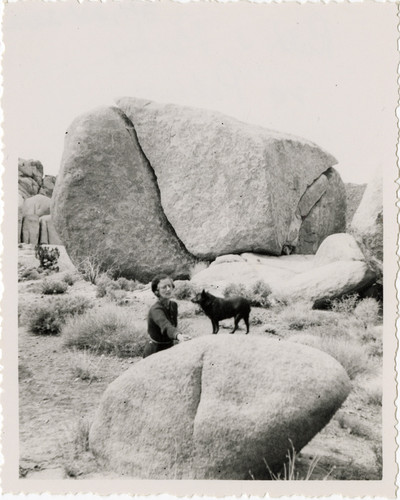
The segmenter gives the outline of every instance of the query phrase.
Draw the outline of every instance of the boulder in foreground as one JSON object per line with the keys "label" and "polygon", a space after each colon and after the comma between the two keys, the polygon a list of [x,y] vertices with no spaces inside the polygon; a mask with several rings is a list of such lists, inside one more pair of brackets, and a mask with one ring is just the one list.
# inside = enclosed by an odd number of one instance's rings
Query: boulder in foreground
{"label": "boulder in foreground", "polygon": [[282,463],[292,440],[295,450],[299,450],[323,428],[346,398],[350,389],[350,382],[344,369],[336,360],[318,350],[288,342],[281,342],[257,336],[223,335],[205,336],[151,356],[139,362],[112,383],[104,394],[90,430],[89,440],[91,450],[110,468],[119,473],[142,479],[250,479],[249,470],[257,478],[267,477],[264,459],[271,468]]}

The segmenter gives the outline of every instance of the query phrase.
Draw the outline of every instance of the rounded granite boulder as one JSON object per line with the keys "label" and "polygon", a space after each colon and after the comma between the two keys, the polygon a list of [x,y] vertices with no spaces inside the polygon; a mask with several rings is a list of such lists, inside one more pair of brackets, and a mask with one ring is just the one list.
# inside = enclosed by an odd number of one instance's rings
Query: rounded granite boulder
{"label": "rounded granite boulder", "polygon": [[328,422],[350,392],[350,381],[343,367],[335,360],[326,354],[310,347],[256,336],[234,336],[222,334],[217,336],[204,336],[153,355],[140,361],[109,385],[104,394],[90,429],[89,440],[90,449],[104,465],[118,473],[141,479],[246,479],[267,477],[266,463],[272,468],[283,463],[292,442],[296,452],[306,445]]}

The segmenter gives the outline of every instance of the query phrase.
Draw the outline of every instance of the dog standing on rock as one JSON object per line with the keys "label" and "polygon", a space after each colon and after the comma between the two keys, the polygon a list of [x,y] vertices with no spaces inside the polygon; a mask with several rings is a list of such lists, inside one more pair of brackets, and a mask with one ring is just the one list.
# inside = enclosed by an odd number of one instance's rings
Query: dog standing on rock
{"label": "dog standing on rock", "polygon": [[249,334],[249,316],[251,308],[248,300],[242,297],[234,297],[227,299],[219,298],[204,290],[202,292],[197,294],[192,300],[192,302],[200,305],[206,315],[211,319],[213,330],[212,334],[217,334],[219,330],[219,321],[228,318],[234,317],[234,327],[231,333],[233,334],[237,329],[239,321],[243,319],[246,325],[246,334]]}

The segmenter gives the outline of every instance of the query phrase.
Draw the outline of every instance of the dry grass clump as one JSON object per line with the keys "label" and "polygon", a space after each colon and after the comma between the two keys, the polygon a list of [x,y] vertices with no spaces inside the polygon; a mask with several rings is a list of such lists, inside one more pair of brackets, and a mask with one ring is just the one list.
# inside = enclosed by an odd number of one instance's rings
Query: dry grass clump
{"label": "dry grass clump", "polygon": [[347,414],[339,411],[334,418],[339,424],[341,428],[345,429],[349,434],[373,440],[375,438],[375,434],[368,424],[362,421],[360,417]]}
{"label": "dry grass clump", "polygon": [[228,298],[236,296],[240,296],[244,297],[249,300],[252,306],[259,307],[267,308],[271,306],[270,297],[271,293],[271,289],[268,284],[259,279],[258,281],[248,287],[243,284],[239,284],[233,283],[227,285],[224,290],[224,296]]}
{"label": "dry grass clump", "polygon": [[340,298],[331,300],[330,304],[332,311],[338,313],[351,314],[356,306],[357,302],[359,299],[357,294],[351,294]]}
{"label": "dry grass clump", "polygon": [[73,286],[73,284],[79,280],[79,276],[75,273],[70,273],[68,272],[64,274],[63,278],[62,278],[65,283],[67,283],[68,286]]}
{"label": "dry grass clump", "polygon": [[142,355],[147,338],[145,322],[138,322],[130,310],[122,309],[115,305],[109,304],[100,309],[90,310],[80,316],[70,318],[63,328],[62,333],[65,338],[65,344],[67,347],[88,350],[97,354],[111,354],[121,357],[133,357]]}
{"label": "dry grass clump", "polygon": [[102,368],[104,361],[104,356],[97,356],[89,352],[85,348],[82,352],[75,349],[70,354],[68,364],[73,378],[90,382],[98,380],[101,378]]}
{"label": "dry grass clump", "polygon": [[27,323],[28,331],[36,335],[56,335],[60,333],[62,327],[67,319],[71,316],[81,314],[93,305],[90,300],[83,296],[67,297],[54,299],[39,306],[27,308],[24,314],[24,319]]}
{"label": "dry grass clump", "polygon": [[143,285],[137,281],[133,280],[129,280],[123,277],[121,277],[116,280],[111,279],[107,274],[103,273],[98,277],[96,281],[97,291],[97,297],[103,297],[107,296],[111,300],[117,302],[123,302],[122,297],[126,298],[127,294],[117,293],[114,292],[125,292],[134,291],[143,287]]}
{"label": "dry grass clump", "polygon": [[39,271],[34,267],[27,267],[27,268],[19,264],[18,267],[18,281],[24,281],[37,280],[41,277]]}
{"label": "dry grass clump", "polygon": [[41,291],[43,294],[50,295],[61,294],[65,293],[68,288],[68,284],[64,281],[52,279],[45,279],[42,283],[41,287]]}
{"label": "dry grass clump", "polygon": [[382,406],[382,396],[383,392],[382,379],[379,377],[373,379],[369,379],[362,384],[362,390],[365,394],[365,398],[368,404],[376,406]]}
{"label": "dry grass clump", "polygon": [[280,314],[280,319],[287,323],[290,330],[303,330],[315,326],[320,326],[323,322],[322,316],[320,312],[312,309],[312,304],[307,302],[298,302],[286,307]]}
{"label": "dry grass clump", "polygon": [[192,298],[200,291],[199,286],[193,284],[189,281],[176,281],[175,283],[174,296],[177,300],[189,300]]}
{"label": "dry grass clump", "polygon": [[375,370],[375,366],[372,362],[367,352],[363,346],[356,342],[341,338],[329,337],[325,335],[320,336],[316,335],[304,334],[306,335],[296,335],[290,338],[290,340],[310,346],[324,351],[338,361],[345,369],[348,375],[351,380],[361,374],[373,372]]}
{"label": "dry grass clump", "polygon": [[64,472],[67,477],[78,478],[78,477],[98,470],[98,465],[93,455],[89,450],[89,438],[90,422],[87,417],[82,417],[72,424],[74,425],[62,432],[59,444],[61,456],[62,456]]}
{"label": "dry grass clump", "polygon": [[372,325],[376,325],[379,319],[380,315],[380,307],[379,303],[376,299],[372,298],[365,298],[358,302],[353,311],[354,316],[360,321],[361,321],[365,328]]}

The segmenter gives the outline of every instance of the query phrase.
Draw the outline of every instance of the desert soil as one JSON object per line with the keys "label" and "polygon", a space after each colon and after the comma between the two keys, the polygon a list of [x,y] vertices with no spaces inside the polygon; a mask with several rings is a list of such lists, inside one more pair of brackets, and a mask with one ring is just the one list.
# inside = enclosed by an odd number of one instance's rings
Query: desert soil
{"label": "desert soil", "polygon": [[[77,450],[79,429],[83,427],[83,422],[91,422],[105,387],[140,358],[118,358],[114,356],[98,356],[96,364],[97,379],[83,380],[74,374],[74,361],[78,353],[64,347],[62,334],[55,336],[36,336],[29,333],[23,319],[24,313],[30,306],[50,300],[51,296],[40,294],[40,279],[19,282],[19,300],[21,317],[19,331],[19,397],[20,477],[54,479],[72,477],[79,479],[118,477],[113,473],[101,469],[88,452]],[[354,379],[352,393],[330,423],[300,452],[296,469],[300,476],[304,475],[314,458],[318,456],[318,462],[311,479],[379,479],[381,475],[381,405],[367,402],[362,388],[363,380]],[[287,329],[280,318],[280,310],[253,308],[252,316],[260,318],[251,327],[251,333],[274,337],[278,334],[284,338]],[[204,315],[195,313],[193,304],[187,301],[179,301],[179,309],[182,314],[184,329],[195,336],[211,334],[211,323]],[[68,289],[67,293],[83,295],[98,303],[100,307],[107,300],[96,298],[96,286],[81,279]],[[22,245],[19,249],[19,262],[26,267],[38,265],[31,245]],[[139,300],[132,295],[129,307],[133,307],[137,313],[138,319],[145,319],[150,295],[145,293],[146,300]],[[65,272],[73,270],[72,265],[63,256],[59,273],[53,273],[52,278],[62,277]],[[219,335],[227,334],[231,319],[223,323]],[[244,335],[243,328],[235,334]]]}

